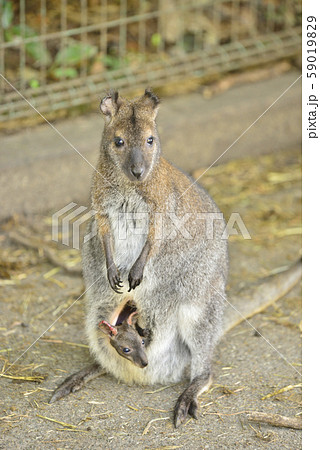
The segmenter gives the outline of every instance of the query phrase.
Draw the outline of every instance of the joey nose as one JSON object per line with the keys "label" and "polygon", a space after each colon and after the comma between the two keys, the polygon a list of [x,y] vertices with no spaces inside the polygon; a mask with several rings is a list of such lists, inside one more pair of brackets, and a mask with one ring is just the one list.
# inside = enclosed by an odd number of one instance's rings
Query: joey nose
{"label": "joey nose", "polygon": [[131,166],[131,170],[130,168],[132,174],[135,178],[140,179],[142,176],[144,172],[144,168],[141,166]]}

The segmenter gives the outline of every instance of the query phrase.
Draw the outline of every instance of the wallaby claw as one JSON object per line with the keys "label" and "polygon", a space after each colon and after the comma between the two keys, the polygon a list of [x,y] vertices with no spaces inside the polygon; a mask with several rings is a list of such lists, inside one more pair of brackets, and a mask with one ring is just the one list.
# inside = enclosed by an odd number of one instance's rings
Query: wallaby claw
{"label": "wallaby claw", "polygon": [[119,294],[122,294],[122,292],[123,291],[119,290],[122,286],[116,282],[110,281],[109,279],[110,285],[115,292]]}
{"label": "wallaby claw", "polygon": [[111,265],[113,266],[109,266],[107,270],[108,278],[111,288],[117,293],[121,294],[123,292],[118,289],[123,287],[122,282],[122,281],[120,278],[119,272],[115,265]]}
{"label": "wallaby claw", "polygon": [[86,367],[78,372],[71,375],[64,380],[55,390],[49,402],[49,403],[53,403],[58,400],[66,396],[71,393],[75,392],[82,388],[87,382],[105,373],[105,369],[96,363]]}
{"label": "wallaby claw", "polygon": [[174,411],[174,422],[175,428],[178,428],[186,419],[188,412],[188,410],[187,405],[178,404],[177,402],[177,404]]}
{"label": "wallaby claw", "polygon": [[190,416],[197,420],[198,420],[199,416],[199,411],[198,402],[194,400],[193,400],[190,404],[188,412]]}
{"label": "wallaby claw", "polygon": [[190,414],[194,419],[198,419],[198,403],[196,399],[190,397],[184,393],[179,397],[174,410],[174,424],[177,429],[186,419],[188,414]]}
{"label": "wallaby claw", "polygon": [[141,283],[143,276],[143,274],[142,273],[137,276],[136,272],[137,272],[133,267],[130,272],[128,278],[129,284],[129,288],[128,292],[129,292],[137,287]]}
{"label": "wallaby claw", "polygon": [[71,375],[55,390],[49,402],[50,404],[70,394],[71,393],[75,392],[83,387],[84,383],[73,375]]}

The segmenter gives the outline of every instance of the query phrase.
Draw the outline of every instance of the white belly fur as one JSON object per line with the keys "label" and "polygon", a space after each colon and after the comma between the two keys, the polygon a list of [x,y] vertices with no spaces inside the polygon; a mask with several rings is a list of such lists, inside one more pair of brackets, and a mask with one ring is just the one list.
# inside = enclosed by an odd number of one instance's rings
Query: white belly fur
{"label": "white belly fur", "polygon": [[[169,383],[174,383],[183,379],[190,361],[190,354],[178,335],[179,331],[178,323],[174,326],[165,323],[160,329],[155,330],[150,345],[146,350],[149,365],[144,369],[136,367],[129,361],[120,357],[112,346],[106,340],[103,345],[99,344],[97,329],[88,319],[87,328],[91,351],[103,367],[118,379],[129,384],[136,383],[140,384]],[[148,230],[147,215],[147,206],[141,197],[137,195],[129,197],[124,206],[120,203],[108,208],[107,213],[110,221],[113,238],[113,254],[115,263],[121,273],[128,272],[141,253],[146,240]],[[133,299],[139,307],[139,296],[144,296],[149,287],[145,284],[144,288],[138,286],[132,295]],[[128,294],[123,294],[119,300],[119,307],[128,300]],[[116,310],[111,318],[115,322]],[[153,274],[148,274],[149,283]],[[127,283],[123,277],[124,289]]]}
{"label": "white belly fur", "polygon": [[186,369],[190,361],[190,357],[187,350],[183,351],[178,346],[180,345],[174,330],[164,332],[158,335],[153,336],[152,342],[146,350],[148,361],[148,365],[144,370],[135,366],[129,361],[120,357],[112,346],[105,340],[103,347],[103,352],[98,342],[96,331],[92,330],[89,334],[90,346],[93,353],[102,366],[106,368],[107,372],[113,375],[118,379],[128,384],[153,384],[158,383],[162,384],[179,382],[187,376]]}
{"label": "white belly fur", "polygon": [[110,221],[113,238],[113,254],[115,263],[120,271],[126,271],[130,270],[132,266],[139,256],[146,241],[148,230],[148,223],[147,206],[141,197],[137,195],[134,195],[127,200],[124,205],[120,204],[108,209],[108,216]]}

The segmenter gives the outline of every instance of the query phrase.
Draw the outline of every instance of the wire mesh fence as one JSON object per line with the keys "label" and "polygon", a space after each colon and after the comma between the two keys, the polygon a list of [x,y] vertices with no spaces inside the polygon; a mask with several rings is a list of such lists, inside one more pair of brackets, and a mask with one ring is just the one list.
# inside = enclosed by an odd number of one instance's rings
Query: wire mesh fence
{"label": "wire mesh fence", "polygon": [[22,96],[43,114],[86,104],[96,100],[109,88],[117,88],[123,91],[142,88],[146,86],[158,87],[169,82],[178,82],[191,77],[202,77],[235,70],[292,56],[300,52],[301,42],[301,0],[118,0],[114,1],[102,0],[0,0],[1,29],[0,34],[0,87],[1,102],[0,109],[0,122],[31,116],[35,112]]}

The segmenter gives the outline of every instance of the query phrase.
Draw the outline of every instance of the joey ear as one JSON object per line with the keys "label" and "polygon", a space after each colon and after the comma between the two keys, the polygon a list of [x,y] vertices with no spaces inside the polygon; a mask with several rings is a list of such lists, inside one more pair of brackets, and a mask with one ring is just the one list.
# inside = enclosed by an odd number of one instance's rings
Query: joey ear
{"label": "joey ear", "polygon": [[116,336],[118,332],[116,327],[114,327],[104,320],[102,320],[99,324],[98,326],[101,330],[103,332],[109,336],[111,338]]}
{"label": "joey ear", "polygon": [[138,319],[138,313],[139,312],[135,311],[134,312],[130,314],[127,320],[128,325],[133,326],[135,325]]}
{"label": "joey ear", "polygon": [[145,91],[144,95],[140,98],[140,101],[143,106],[148,108],[152,113],[153,119],[155,119],[157,115],[159,108],[160,104],[160,100],[158,96],[149,88],[148,87]]}
{"label": "joey ear", "polygon": [[117,112],[119,108],[121,103],[119,97],[118,91],[111,90],[101,101],[100,106],[101,113],[102,112],[106,117],[107,123],[109,123]]}

